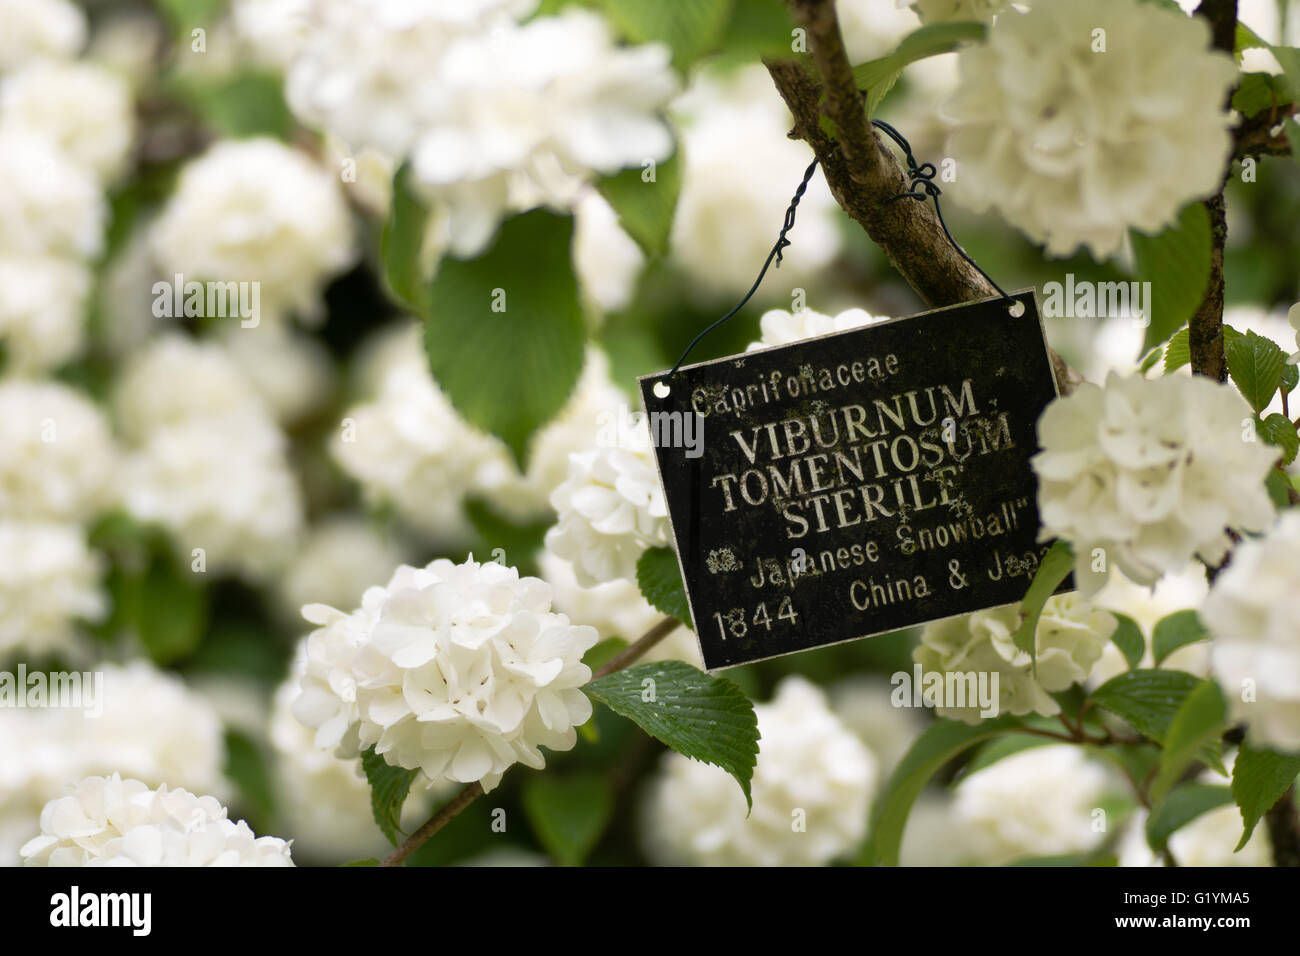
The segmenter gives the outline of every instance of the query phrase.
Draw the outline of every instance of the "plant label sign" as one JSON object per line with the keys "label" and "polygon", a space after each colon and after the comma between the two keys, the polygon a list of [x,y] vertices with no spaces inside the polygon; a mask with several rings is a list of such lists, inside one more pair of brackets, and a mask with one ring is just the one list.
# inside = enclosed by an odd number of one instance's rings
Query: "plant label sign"
{"label": "plant label sign", "polygon": [[962,304],[829,335],[683,367],[671,378],[664,372],[639,378],[685,587],[707,669],[713,670],[863,637],[1021,600],[1048,544],[1038,542],[1037,482],[1028,460],[1037,451],[1036,420],[1058,392],[1033,289],[1012,296]]}

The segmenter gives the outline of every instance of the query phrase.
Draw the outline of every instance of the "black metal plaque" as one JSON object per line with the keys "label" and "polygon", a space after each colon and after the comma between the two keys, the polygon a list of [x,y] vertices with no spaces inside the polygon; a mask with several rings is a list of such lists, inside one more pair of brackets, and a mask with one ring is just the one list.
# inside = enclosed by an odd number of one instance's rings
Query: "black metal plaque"
{"label": "black metal plaque", "polygon": [[1014,294],[1023,312],[999,298],[955,306],[804,341],[683,367],[668,381],[664,372],[639,379],[684,581],[706,666],[713,670],[1020,601],[1047,546],[1038,542],[1037,483],[1028,461],[1037,450],[1035,424],[1057,389],[1033,289]]}

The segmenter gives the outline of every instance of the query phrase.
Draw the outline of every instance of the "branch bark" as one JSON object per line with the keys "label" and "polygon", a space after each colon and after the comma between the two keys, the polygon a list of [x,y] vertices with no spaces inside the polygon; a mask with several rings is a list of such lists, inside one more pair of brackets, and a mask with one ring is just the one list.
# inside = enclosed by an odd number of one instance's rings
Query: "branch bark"
{"label": "branch bark", "polygon": [[[1210,219],[1211,237],[1211,271],[1201,302],[1189,320],[1189,348],[1193,372],[1221,382],[1228,380],[1223,335],[1224,282],[1223,265],[1227,229],[1222,184],[1219,193],[1203,202]],[[1237,22],[1237,0],[1202,0],[1195,13],[1210,24],[1214,48],[1232,55],[1234,51]],[[1229,91],[1226,107],[1230,106],[1233,91]],[[1230,167],[1224,176],[1230,175]]]}
{"label": "branch bark", "polygon": [[[763,61],[795,121],[790,137],[807,142],[817,157],[832,195],[843,209],[886,254],[892,264],[927,305],[938,307],[987,298],[998,291],[950,245],[931,203],[912,201],[889,202],[908,189],[904,168],[870,124],[846,54],[832,0],[788,0],[796,20],[806,32],[819,82],[801,62],[785,60]],[[1065,394],[1082,380],[1053,351],[1051,355],[1060,391]],[[822,128],[822,116],[830,121],[834,136]]]}
{"label": "branch bark", "polygon": [[1300,867],[1300,811],[1297,810],[1295,786],[1293,784],[1283,795],[1273,807],[1266,811],[1265,820],[1271,842],[1274,865],[1278,867]]}

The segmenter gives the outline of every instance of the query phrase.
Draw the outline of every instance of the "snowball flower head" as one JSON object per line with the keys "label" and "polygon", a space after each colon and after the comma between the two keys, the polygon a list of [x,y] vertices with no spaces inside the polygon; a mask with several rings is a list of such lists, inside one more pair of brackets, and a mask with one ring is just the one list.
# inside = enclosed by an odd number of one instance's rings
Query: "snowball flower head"
{"label": "snowball flower head", "polygon": [[956,788],[953,813],[978,861],[987,865],[1004,865],[1018,859],[1086,852],[1099,844],[1105,833],[1094,828],[1093,814],[1114,782],[1104,767],[1089,760],[1081,749],[1070,745],[1037,746],[1005,758],[966,777]]}
{"label": "snowball flower head", "polygon": [[95,404],[74,389],[52,382],[8,381],[0,385],[0,515],[24,519],[89,520],[107,508],[114,496],[117,455],[106,420]]}
{"label": "snowball flower head", "polygon": [[1096,592],[1106,576],[1093,570],[1098,558],[1114,564],[1136,583],[1151,585],[1163,572],[1181,569],[1193,556],[1218,564],[1231,542],[1225,528],[1256,531],[1270,524],[1274,511],[1263,481],[1278,456],[1277,450],[1257,439],[1250,426],[1251,410],[1234,389],[1200,376],[1122,377],[1111,373],[1103,389],[1088,383],[1051,403],[1038,421],[1039,452],[1031,461],[1040,481],[1038,502],[1042,525],[1041,539],[1059,536],[1071,542],[1076,557],[1075,582],[1086,595]]}
{"label": "snowball flower head", "polygon": [[187,281],[258,282],[259,320],[280,318],[293,312],[308,320],[320,317],[320,293],[326,281],[351,263],[355,256],[350,217],[337,180],[303,154],[276,141],[262,138],[219,142],[181,169],[176,189],[152,229],[152,246],[155,259],[164,275],[180,274]]}
{"label": "snowball flower head", "polygon": [[92,283],[91,271],[82,262],[55,256],[0,256],[0,335],[7,357],[6,369],[11,375],[41,373],[67,362],[80,353],[84,345],[86,302]]}
{"label": "snowball flower head", "polygon": [[158,523],[170,532],[180,554],[189,562],[196,548],[203,549],[207,570],[237,573],[251,581],[262,581],[279,570],[290,556],[302,524],[302,502],[296,480],[289,464],[284,435],[269,421],[257,415],[233,414],[222,416],[198,417],[154,430],[142,446],[129,456],[124,467],[124,505],[139,520]]}
{"label": "snowball flower head", "polygon": [[77,620],[99,621],[108,613],[108,599],[99,582],[104,569],[100,556],[88,548],[83,530],[75,524],[0,519],[0,657],[16,649],[35,656],[66,648],[79,633]]}
{"label": "snowball flower head", "polygon": [[1116,617],[1073,594],[1051,596],[1046,603],[1036,630],[1037,673],[1030,656],[1015,646],[1014,635],[1020,623],[1019,606],[991,609],[927,624],[913,656],[924,672],[998,675],[996,714],[982,714],[978,700],[959,707],[956,701],[940,701],[936,714],[974,724],[982,717],[1009,713],[1020,717],[1031,712],[1053,717],[1061,710],[1050,694],[1065,690],[1073,684],[1085,681],[1102,654],[1117,625]]}
{"label": "snowball flower head", "polygon": [[[755,266],[767,257],[789,201],[811,158],[806,146],[786,138],[792,121],[764,68],[755,64],[724,78],[706,70],[697,70],[690,89],[673,104],[682,138],[682,183],[671,234],[672,257],[697,285],[716,293],[741,294],[753,283]],[[836,221],[840,211],[821,176],[814,176],[799,206],[797,240],[785,252],[780,272],[783,282],[809,276],[830,263],[841,247]]]}
{"label": "snowball flower head", "polygon": [[962,85],[945,107],[945,118],[955,125],[948,145],[961,170],[955,198],[979,212],[991,206],[1054,256],[1066,256],[1085,245],[1099,259],[1115,254],[1129,228],[1154,234],[1172,222],[1181,206],[1218,190],[1231,150],[1231,115],[1224,102],[1238,75],[1231,56],[1211,50],[1207,21],[1136,0],[1035,0],[1027,13],[1007,10],[990,26],[987,41],[959,51]]}
{"label": "snowball flower head", "polygon": [[554,17],[541,17],[519,27],[505,27],[467,36],[452,45],[433,65],[440,82],[425,124],[411,153],[414,176],[446,210],[447,240],[454,255],[474,255],[486,245],[504,215],[543,203],[561,209],[572,207],[585,183],[598,174],[609,175],[625,167],[666,159],[673,149],[673,137],[659,114],[677,90],[667,46],[618,46],[602,16],[573,7]]}
{"label": "snowball flower head", "polygon": [[747,351],[788,344],[805,339],[826,335],[868,325],[880,320],[859,307],[831,316],[805,309],[793,313],[778,309],[768,311],[760,318],[761,338],[747,345]]}
{"label": "snowball flower head", "polygon": [[622,578],[636,580],[636,562],[648,547],[667,545],[669,538],[666,500],[658,477],[648,426],[643,418],[635,428],[621,429],[617,445],[570,454],[568,477],[551,495],[551,503],[558,513],[558,523],[546,533],[545,546],[549,551],[572,562],[577,582],[585,587]]}
{"label": "snowball flower head", "polygon": [[131,93],[125,80],[106,68],[87,62],[63,63],[46,61],[32,66],[6,79],[0,87],[0,124],[15,126],[48,138],[70,159],[90,170],[103,182],[112,181],[123,168],[133,135],[134,115]]}
{"label": "snowball flower head", "polygon": [[98,254],[102,247],[104,223],[107,211],[100,185],[93,173],[68,157],[53,143],[43,136],[19,126],[0,125],[0,180],[7,185],[0,193],[0,251],[8,254],[51,255],[88,259]]}
{"label": "snowball flower head", "polygon": [[747,817],[746,799],[733,778],[722,769],[673,753],[665,754],[659,775],[651,782],[644,813],[643,848],[656,863],[666,865],[741,866],[821,866],[852,851],[864,836],[870,799],[877,777],[876,759],[828,708],[824,692],[803,678],[793,676],[783,679],[771,703],[755,705],[762,744],[752,782],[753,809]]}
{"label": "snowball flower head", "polygon": [[0,73],[19,68],[29,61],[42,58],[69,58],[75,56],[85,41],[87,29],[85,16],[79,7],[68,0],[0,0]]}
{"label": "snowball flower head", "polygon": [[571,625],[567,617],[552,611],[549,585],[499,564],[471,560],[458,564],[439,558],[424,568],[400,566],[386,586],[368,588],[359,609],[349,614],[323,605],[307,605],[303,616],[320,627],[307,638],[302,693],[294,704],[294,715],[316,731],[316,745],[350,751],[372,747],[392,765],[421,770],[426,781],[478,782],[491,791],[507,768],[518,762],[540,770],[546,763],[540,747],[567,751],[577,742],[575,728],[591,717],[591,703],[580,689],[592,674],[581,658],[599,639],[595,628]]}
{"label": "snowball flower head", "polygon": [[1214,636],[1211,648],[1211,668],[1225,692],[1234,719],[1246,721],[1251,739],[1260,745],[1300,754],[1300,633],[1296,623],[1300,618],[1300,513],[1288,510],[1266,536],[1239,544],[1228,567],[1217,576],[1201,611],[1201,618]]}
{"label": "snowball flower head", "polygon": [[244,821],[229,821],[226,808],[215,798],[160,786],[155,791],[140,781],[114,775],[110,777],[89,777],[78,783],[70,795],[51,801],[41,813],[41,833],[21,848],[26,866],[292,866],[289,843],[274,837],[257,837]]}

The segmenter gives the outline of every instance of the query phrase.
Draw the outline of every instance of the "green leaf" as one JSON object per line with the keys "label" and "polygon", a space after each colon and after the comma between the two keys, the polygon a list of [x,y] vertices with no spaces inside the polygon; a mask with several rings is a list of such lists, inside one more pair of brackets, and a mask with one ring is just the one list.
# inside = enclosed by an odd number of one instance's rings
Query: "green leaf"
{"label": "green leaf", "polygon": [[927,57],[952,52],[962,43],[982,40],[986,34],[987,26],[979,22],[950,21],[934,23],[923,26],[903,39],[893,52],[884,57],[858,65],[853,70],[854,80],[858,87],[867,91],[866,110],[870,118],[908,64]]}
{"label": "green leaf", "polygon": [[1149,350],[1142,358],[1139,365],[1139,374],[1144,375],[1158,363],[1160,362],[1164,354],[1164,349],[1160,346],[1156,346]]}
{"label": "green leaf", "polygon": [[229,0],[157,0],[158,6],[166,19],[178,34],[189,40],[191,30],[196,27],[206,27],[215,23],[222,16],[229,4]]}
{"label": "green leaf", "polygon": [[160,550],[153,557],[149,567],[142,577],[125,585],[137,589],[132,604],[135,611],[135,623],[138,636],[153,660],[160,665],[170,664],[192,654],[198,646],[206,629],[208,617],[208,596],[196,573],[182,567],[172,554]]}
{"label": "green leaf", "polygon": [[640,665],[608,675],[583,687],[589,696],[640,726],[646,733],[683,755],[723,768],[736,779],[752,808],[750,785],[757,757],[759,734],[753,704],[735,684],[723,678],[711,676],[681,661],[666,661]]}
{"label": "green leaf", "polygon": [[1050,547],[1038,567],[1020,606],[1021,622],[1014,637],[1015,646],[1036,661],[1036,629],[1046,601],[1055,593],[1074,567],[1074,556],[1069,543],[1063,540],[1057,540]]}
{"label": "green leaf", "polygon": [[1150,790],[1152,804],[1159,804],[1190,764],[1209,749],[1211,762],[1218,762],[1217,742],[1227,723],[1227,708],[1221,692],[1213,681],[1205,680],[1200,682],[1184,700],[1172,720],[1165,738],[1159,768]]}
{"label": "green leaf", "polygon": [[377,754],[372,746],[361,755],[362,767],[371,789],[371,803],[374,820],[388,840],[395,846],[399,843],[401,813],[411,785],[418,771],[389,765],[382,755]]}
{"label": "green leaf", "polygon": [[979,743],[1023,728],[1023,722],[1009,714],[972,725],[946,719],[935,719],[914,742],[892,774],[874,808],[869,836],[860,853],[858,861],[861,865],[897,866],[904,828],[914,802],[934,775],[952,759]]}
{"label": "green leaf", "polygon": [[1104,683],[1092,693],[1091,699],[1095,705],[1124,719],[1143,735],[1158,742],[1163,742],[1177,711],[1184,701],[1204,681],[1186,672],[1154,669],[1134,669],[1119,675]]}
{"label": "green leaf", "polygon": [[1282,388],[1288,392],[1294,391],[1300,383],[1300,366],[1288,362],[1284,367],[1282,383]]}
{"label": "green leaf", "polygon": [[1279,509],[1284,509],[1290,506],[1290,491],[1295,487],[1287,474],[1276,466],[1266,477],[1265,483],[1267,491],[1273,504]]}
{"label": "green leaf", "polygon": [[1282,464],[1286,465],[1294,461],[1300,448],[1300,438],[1293,423],[1282,413],[1273,413],[1261,420],[1257,420],[1257,430],[1260,436],[1265,442],[1280,447],[1283,451]]}
{"label": "green leaf", "polygon": [[1229,375],[1255,411],[1260,412],[1268,405],[1281,384],[1286,355],[1277,344],[1249,330],[1244,334],[1224,343]]}
{"label": "green leaf", "polygon": [[1300,49],[1293,47],[1267,45],[1283,70],[1292,102],[1300,97]]}
{"label": "green leaf", "polygon": [[245,732],[227,728],[224,736],[226,755],[224,773],[237,786],[241,805],[248,813],[250,820],[264,828],[273,820],[275,806],[274,791],[267,755],[260,744]]}
{"label": "green leaf", "polygon": [[651,171],[640,167],[631,168],[598,181],[597,188],[618,215],[620,225],[638,244],[648,256],[659,257],[666,252],[681,182],[680,151],[654,167],[652,181],[644,179]]}
{"label": "green leaf", "polygon": [[1223,785],[1192,782],[1178,787],[1171,791],[1166,799],[1148,817],[1145,828],[1147,842],[1152,849],[1158,852],[1165,848],[1169,839],[1176,831],[1205,813],[1232,802],[1231,789]]}
{"label": "green leaf", "polygon": [[1119,649],[1123,655],[1130,669],[1138,667],[1144,654],[1146,642],[1140,627],[1131,617],[1117,612],[1111,612],[1118,622],[1118,626],[1111,636],[1111,640]]}
{"label": "green leaf", "polygon": [[421,254],[430,210],[413,187],[410,163],[404,163],[394,175],[390,211],[381,231],[380,256],[384,276],[390,290],[404,307],[416,314],[421,314],[426,303],[425,287],[429,278],[422,267]]}
{"label": "green leaf", "polygon": [[551,773],[532,775],[525,780],[522,805],[539,842],[561,866],[579,866],[598,842],[612,815],[615,802],[610,786],[602,775],[592,772],[562,776]]}
{"label": "green leaf", "polygon": [[662,42],[672,50],[674,66],[684,71],[704,54],[716,48],[721,41],[732,14],[734,0],[674,0],[670,2],[639,0],[600,0],[601,8],[619,34],[634,43]]}
{"label": "green leaf", "polygon": [[582,660],[593,672],[597,670],[615,657],[628,646],[628,641],[619,637],[610,637],[599,642],[586,652]]}
{"label": "green leaf", "polygon": [[651,605],[663,613],[676,618],[689,626],[693,626],[689,605],[681,576],[678,559],[674,550],[668,547],[654,547],[644,552],[637,562],[637,582],[642,594]]}
{"label": "green leaf", "polygon": [[1268,73],[1247,73],[1241,75],[1241,82],[1232,99],[1232,107],[1247,118],[1251,117],[1263,111],[1286,106],[1290,103],[1290,89],[1285,79]]}
{"label": "green leaf", "polygon": [[1143,348],[1149,348],[1164,341],[1189,320],[1200,301],[1210,275],[1211,259],[1211,229],[1207,211],[1201,203],[1193,202],[1184,207],[1175,223],[1157,235],[1149,236],[1132,230],[1131,235],[1138,280],[1152,282],[1149,306],[1150,316]]}
{"label": "green leaf", "polygon": [[1255,32],[1242,22],[1238,21],[1235,36],[1235,51],[1239,53],[1247,49],[1256,48],[1269,48],[1268,42],[1259,37]]}
{"label": "green leaf", "polygon": [[794,51],[794,26],[786,0],[742,0],[735,3],[732,15],[725,30],[719,60],[731,64],[749,61],[761,57],[789,57]]}
{"label": "green leaf", "polygon": [[1210,635],[1193,608],[1175,612],[1165,617],[1156,623],[1153,630],[1152,649],[1155,662],[1158,667],[1173,651],[1187,644],[1209,639]]}
{"label": "green leaf", "polygon": [[426,324],[426,349],[434,377],[453,404],[470,423],[503,439],[523,468],[530,437],[564,407],[583,365],[586,330],[570,256],[573,220],[539,208],[505,221],[492,247],[471,262],[444,258],[431,286]]}
{"label": "green leaf", "polygon": [[1164,373],[1169,374],[1189,364],[1191,360],[1190,354],[1189,329],[1185,327],[1180,329],[1169,339],[1165,349],[1164,366]]}
{"label": "green leaf", "polygon": [[1244,832],[1235,850],[1240,851],[1250,839],[1259,821],[1293,784],[1300,773],[1300,755],[1289,756],[1253,747],[1249,742],[1244,742],[1239,749],[1233,766],[1231,792],[1243,818]]}
{"label": "green leaf", "polygon": [[241,138],[265,135],[287,140],[294,130],[294,121],[282,95],[283,81],[277,74],[258,72],[238,72],[231,75],[214,77],[203,74],[186,75],[176,78],[172,87],[173,95],[192,109],[203,121],[225,137]]}

